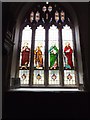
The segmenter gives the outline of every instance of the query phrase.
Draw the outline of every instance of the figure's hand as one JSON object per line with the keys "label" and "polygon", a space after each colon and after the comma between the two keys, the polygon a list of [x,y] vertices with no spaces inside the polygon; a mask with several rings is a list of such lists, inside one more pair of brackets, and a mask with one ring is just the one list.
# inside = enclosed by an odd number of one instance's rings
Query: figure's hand
{"label": "figure's hand", "polygon": [[70,52],[70,49],[66,51],[66,52]]}
{"label": "figure's hand", "polygon": [[29,51],[28,47],[26,50],[27,51]]}

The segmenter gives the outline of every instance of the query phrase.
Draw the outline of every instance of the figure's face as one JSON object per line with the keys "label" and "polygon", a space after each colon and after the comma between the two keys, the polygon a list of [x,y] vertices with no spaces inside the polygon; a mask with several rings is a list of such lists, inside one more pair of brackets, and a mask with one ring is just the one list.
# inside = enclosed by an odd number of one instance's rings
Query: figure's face
{"label": "figure's face", "polygon": [[52,48],[51,53],[54,53],[54,50]]}
{"label": "figure's face", "polygon": [[51,53],[56,54],[56,50],[52,49],[51,52]]}
{"label": "figure's face", "polygon": [[40,50],[40,47],[38,47],[38,50]]}
{"label": "figure's face", "polygon": [[28,43],[24,43],[25,48],[28,48]]}
{"label": "figure's face", "polygon": [[66,45],[68,48],[70,45],[70,43],[67,42]]}
{"label": "figure's face", "polygon": [[68,43],[68,46],[70,46],[70,43]]}
{"label": "figure's face", "polygon": [[25,48],[28,48],[28,46],[25,46]]}
{"label": "figure's face", "polygon": [[40,47],[38,45],[37,50],[40,50]]}

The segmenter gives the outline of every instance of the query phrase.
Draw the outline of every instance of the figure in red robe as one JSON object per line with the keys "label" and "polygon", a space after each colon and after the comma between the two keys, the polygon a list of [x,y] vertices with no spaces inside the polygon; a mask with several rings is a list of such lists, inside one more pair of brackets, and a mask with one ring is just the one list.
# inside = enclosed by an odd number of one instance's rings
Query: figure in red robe
{"label": "figure in red robe", "polygon": [[72,56],[73,51],[71,47],[70,48],[70,43],[68,41],[67,44],[64,49],[65,56],[67,60],[65,61],[67,61],[65,67],[66,68],[72,69],[71,68],[73,67]]}
{"label": "figure in red robe", "polygon": [[23,47],[21,53],[22,51],[22,53],[21,66],[24,67],[28,68],[26,67],[28,67],[30,56],[29,58],[30,54],[30,48],[28,48],[28,44]]}

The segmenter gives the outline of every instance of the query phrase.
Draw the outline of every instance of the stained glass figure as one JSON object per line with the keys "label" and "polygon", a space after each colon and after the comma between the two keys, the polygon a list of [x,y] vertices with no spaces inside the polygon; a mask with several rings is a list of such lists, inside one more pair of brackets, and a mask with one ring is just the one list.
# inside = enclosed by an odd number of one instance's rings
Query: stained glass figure
{"label": "stained glass figure", "polygon": [[30,14],[30,22],[32,23],[34,20],[34,14],[33,10]]}
{"label": "stained glass figure", "polygon": [[75,71],[73,70],[64,70],[64,84],[67,85],[75,85],[76,84],[75,81]]}
{"label": "stained glass figure", "polygon": [[36,50],[34,50],[34,57],[36,69],[37,67],[38,69],[43,67],[43,58],[41,48],[43,46],[37,46]]}
{"label": "stained glass figure", "polygon": [[53,11],[52,10],[52,6],[49,6],[48,9],[49,12]]}
{"label": "stained glass figure", "polygon": [[61,11],[60,15],[62,23],[63,22],[65,21],[65,12],[63,11]]}
{"label": "stained glass figure", "polygon": [[28,69],[27,68],[29,64],[30,56],[30,48],[28,48],[28,43],[25,43],[25,46],[23,46],[21,51],[22,55],[21,64],[22,68]]}
{"label": "stained glass figure", "polygon": [[71,28],[68,26],[66,24],[62,30],[62,34],[63,46],[63,59],[64,65],[64,69],[74,69],[74,56],[73,45],[72,32]]}
{"label": "stained glass figure", "polygon": [[59,12],[57,10],[55,13],[55,18],[56,24],[59,20]]}
{"label": "stained glass figure", "polygon": [[44,67],[44,61],[45,47],[45,29],[40,25],[36,30],[35,39],[35,43],[34,56],[34,68],[37,69],[43,69]]}
{"label": "stained glass figure", "polygon": [[23,30],[22,35],[21,49],[20,56],[20,65],[19,63],[20,67],[19,65],[20,69],[28,69],[30,65],[30,61],[31,51],[31,43],[32,31],[30,27],[29,26],[28,24]]}
{"label": "stained glass figure", "polygon": [[59,70],[49,70],[49,85],[54,84],[60,84],[59,74]]}
{"label": "stained glass figure", "polygon": [[34,77],[33,84],[44,84],[44,70],[34,70]]}
{"label": "stained glass figure", "polygon": [[40,14],[37,10],[35,17],[36,22],[39,22],[40,18]]}
{"label": "stained glass figure", "polygon": [[66,69],[70,69],[73,68],[72,55],[73,51],[71,47],[69,42],[67,42],[65,47],[64,50],[64,55],[65,67]]}
{"label": "stained glass figure", "polygon": [[21,85],[26,85],[24,84],[28,85],[29,83],[29,70],[19,70],[19,74],[20,82]]}
{"label": "stained glass figure", "polygon": [[57,69],[58,65],[58,50],[56,46],[54,45],[55,46],[51,46],[49,51],[50,55],[50,69]]}
{"label": "stained glass figure", "polygon": [[58,30],[56,26],[52,25],[49,30],[49,48],[48,52],[49,56],[49,65],[50,69],[57,69],[58,68],[58,64],[59,54],[58,56],[59,52],[58,41]]}

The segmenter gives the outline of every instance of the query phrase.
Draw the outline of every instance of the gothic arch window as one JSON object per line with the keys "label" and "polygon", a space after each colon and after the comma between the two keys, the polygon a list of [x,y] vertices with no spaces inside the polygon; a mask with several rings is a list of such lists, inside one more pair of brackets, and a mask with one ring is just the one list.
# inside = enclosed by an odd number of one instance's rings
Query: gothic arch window
{"label": "gothic arch window", "polygon": [[17,77],[18,78],[20,87],[56,87],[60,88],[64,87],[73,88],[77,88],[79,87],[79,83],[78,66],[77,59],[76,44],[75,29],[71,17],[66,9],[57,3],[50,3],[48,4],[44,3],[40,4],[40,3],[29,9],[24,17],[23,21],[21,23],[20,29],[18,51],[16,75],[15,81]]}

